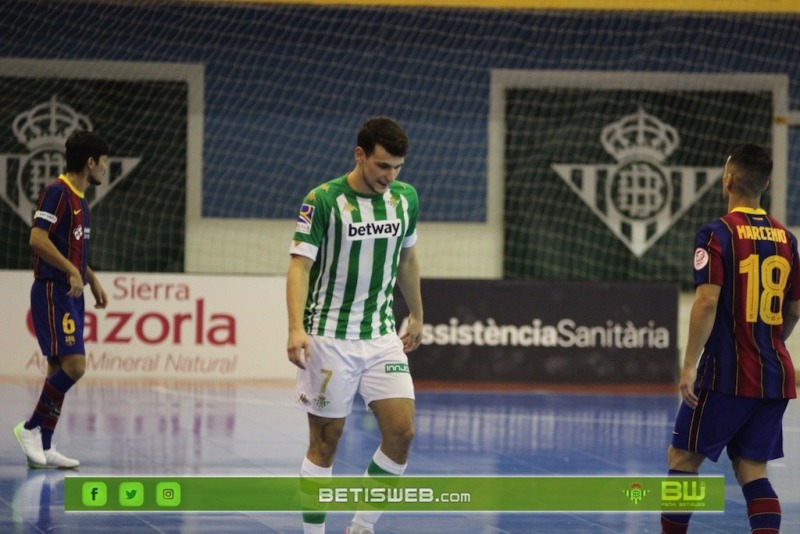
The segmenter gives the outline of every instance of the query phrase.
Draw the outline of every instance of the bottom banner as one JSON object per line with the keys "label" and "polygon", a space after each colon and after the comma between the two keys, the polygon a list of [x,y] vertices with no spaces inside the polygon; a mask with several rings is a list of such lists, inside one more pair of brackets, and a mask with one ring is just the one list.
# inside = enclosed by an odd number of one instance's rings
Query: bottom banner
{"label": "bottom banner", "polygon": [[378,509],[389,512],[655,512],[675,510],[691,512],[724,512],[724,476],[668,477],[667,476],[438,476],[301,478],[297,477],[157,477],[153,476],[97,477],[69,476],[65,478],[65,510],[82,512],[141,511],[195,512],[238,511],[284,512],[317,510],[331,512],[350,512],[366,508]]}

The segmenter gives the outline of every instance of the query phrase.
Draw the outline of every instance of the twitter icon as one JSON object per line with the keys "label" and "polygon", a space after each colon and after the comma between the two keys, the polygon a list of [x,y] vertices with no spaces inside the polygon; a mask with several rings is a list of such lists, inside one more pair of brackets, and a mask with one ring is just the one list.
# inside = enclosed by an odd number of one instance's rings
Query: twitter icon
{"label": "twitter icon", "polygon": [[119,504],[125,507],[139,507],[143,505],[144,499],[144,488],[142,483],[138,482],[121,482],[119,486]]}

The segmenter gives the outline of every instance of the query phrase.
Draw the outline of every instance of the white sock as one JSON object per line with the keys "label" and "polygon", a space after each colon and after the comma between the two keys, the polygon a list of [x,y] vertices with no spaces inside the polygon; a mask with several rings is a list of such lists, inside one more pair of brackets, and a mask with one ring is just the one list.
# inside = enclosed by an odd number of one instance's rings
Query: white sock
{"label": "white sock", "polygon": [[329,479],[332,475],[332,467],[321,467],[315,464],[306,458],[305,457],[301,465],[301,471],[300,473],[302,477],[327,478]]}
{"label": "white sock", "polygon": [[[385,474],[400,476],[406,471],[407,464],[399,464],[393,461],[378,448],[372,458],[372,461],[365,474],[367,477],[372,476],[370,472],[376,473],[376,467]],[[382,514],[382,510],[360,510],[356,512],[352,520],[353,524],[360,527],[365,527],[374,530],[374,526]]]}
{"label": "white sock", "polygon": [[[309,513],[303,512],[303,530],[304,534],[325,534],[324,512],[315,512]],[[308,477],[326,479],[330,480],[332,473],[332,467],[321,467],[311,462],[308,458],[304,458],[300,473],[301,477]],[[316,517],[318,519],[321,513],[323,522],[306,522],[306,519]]]}
{"label": "white sock", "polygon": [[[407,467],[407,464],[398,464],[392,460],[382,452],[380,448],[378,448],[373,456],[372,461],[383,470],[391,474],[399,476],[403,475]],[[370,474],[367,470],[367,476]]]}
{"label": "white sock", "polygon": [[317,524],[307,523],[303,522],[303,534],[325,534],[325,523]]}

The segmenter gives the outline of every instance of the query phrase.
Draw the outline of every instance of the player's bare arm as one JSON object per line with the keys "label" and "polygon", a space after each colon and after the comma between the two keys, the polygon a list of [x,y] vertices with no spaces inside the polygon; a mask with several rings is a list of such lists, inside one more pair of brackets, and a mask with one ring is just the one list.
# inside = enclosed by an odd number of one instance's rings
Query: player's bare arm
{"label": "player's bare arm", "polygon": [[68,294],[69,297],[78,297],[82,295],[83,291],[83,280],[81,274],[77,268],[63,255],[59,251],[50,239],[47,231],[41,228],[36,227],[32,227],[30,236],[29,243],[34,252],[42,259],[48,263],[67,273],[70,287]]}
{"label": "player's bare arm", "polygon": [[800,317],[800,301],[791,301],[786,308],[786,312],[784,317],[783,332],[783,338],[785,342],[793,331]]}
{"label": "player's bare arm", "polygon": [[292,255],[287,275],[287,284],[286,293],[289,328],[287,347],[287,353],[289,361],[301,369],[306,369],[305,364],[310,356],[310,342],[303,324],[304,309],[308,292],[310,271],[314,262],[308,258],[297,255]]}
{"label": "player's bare arm", "polygon": [[95,300],[94,309],[105,309],[108,303],[108,297],[99,280],[91,268],[87,268],[86,275],[89,286]]}
{"label": "player's bare arm", "polygon": [[721,287],[713,284],[703,284],[697,287],[693,304],[690,315],[690,327],[679,386],[679,390],[682,398],[692,409],[697,406],[698,399],[694,392],[694,384],[696,377],[698,360],[713,329]]}
{"label": "player's bare arm", "polygon": [[423,318],[423,309],[420,285],[420,269],[415,247],[401,249],[400,259],[397,271],[397,284],[402,293],[410,312],[406,329],[401,338],[405,352],[412,351],[419,347],[422,338]]}

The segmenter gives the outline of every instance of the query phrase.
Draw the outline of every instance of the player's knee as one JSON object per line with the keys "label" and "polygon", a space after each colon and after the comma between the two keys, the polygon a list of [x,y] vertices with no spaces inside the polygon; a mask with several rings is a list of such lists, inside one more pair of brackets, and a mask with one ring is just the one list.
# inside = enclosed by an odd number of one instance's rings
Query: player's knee
{"label": "player's knee", "polygon": [[384,436],[384,441],[390,441],[394,446],[394,448],[405,449],[409,448],[415,436],[415,429],[413,423],[399,427],[389,429],[388,435]]}
{"label": "player's knee", "polygon": [[68,373],[73,380],[77,381],[83,377],[85,373],[85,367],[80,367],[73,369]]}
{"label": "player's knee", "polygon": [[338,444],[343,432],[343,424],[340,424],[336,421],[327,421],[324,423],[318,422],[319,424],[312,427],[311,437],[309,449],[309,457],[312,461],[316,459],[315,464],[324,466],[328,465],[332,462],[337,450]]}
{"label": "player's knee", "polygon": [[746,459],[739,456],[732,458],[731,462],[735,476],[740,485],[743,486],[755,480],[767,478],[766,462]]}
{"label": "player's knee", "polygon": [[338,441],[330,441],[319,440],[315,441],[312,441],[308,450],[307,457],[315,464],[323,467],[327,467],[331,466],[335,457],[338,445]]}
{"label": "player's knee", "polygon": [[406,430],[403,435],[403,441],[408,444],[410,445],[414,438],[416,433],[415,431],[415,427],[411,424]]}
{"label": "player's knee", "polygon": [[325,430],[321,435],[323,444],[327,447],[331,447],[335,448],[339,441],[342,437],[342,432],[344,428],[337,426],[332,426],[325,429]]}
{"label": "player's knee", "polygon": [[697,472],[704,458],[702,455],[685,450],[676,448],[670,445],[668,449],[668,464],[670,469],[692,473]]}
{"label": "player's knee", "polygon": [[84,376],[86,367],[85,364],[85,358],[81,356],[72,356],[64,359],[62,363],[62,368],[73,381],[77,381]]}

